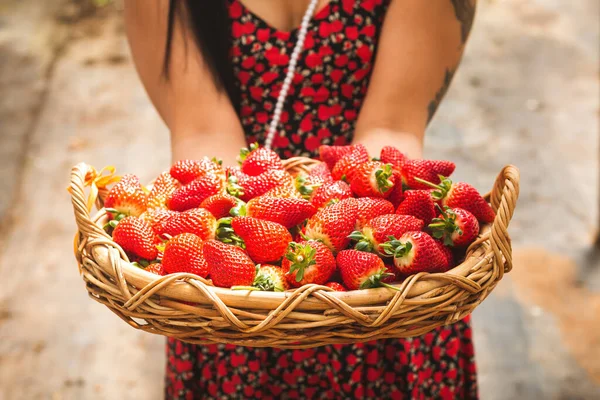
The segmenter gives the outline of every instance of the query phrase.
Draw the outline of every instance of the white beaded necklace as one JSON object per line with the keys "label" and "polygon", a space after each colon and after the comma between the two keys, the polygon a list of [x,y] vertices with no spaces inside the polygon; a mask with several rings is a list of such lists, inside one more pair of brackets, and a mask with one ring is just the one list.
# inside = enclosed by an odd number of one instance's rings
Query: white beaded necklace
{"label": "white beaded necklace", "polygon": [[271,149],[272,143],[275,137],[280,120],[283,107],[293,79],[299,56],[303,48],[309,24],[312,16],[317,6],[318,0],[311,0],[311,1],[303,17],[299,31],[297,41],[296,43],[289,61],[288,70],[278,97],[275,107],[273,117],[266,136],[264,147]]}

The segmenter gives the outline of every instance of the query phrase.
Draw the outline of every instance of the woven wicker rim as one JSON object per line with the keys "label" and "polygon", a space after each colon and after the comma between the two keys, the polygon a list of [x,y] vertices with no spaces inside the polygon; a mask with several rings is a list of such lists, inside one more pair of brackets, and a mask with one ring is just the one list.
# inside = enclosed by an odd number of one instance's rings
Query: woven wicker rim
{"label": "woven wicker rim", "polygon": [[[515,208],[519,191],[519,173],[516,167],[509,165],[501,171],[488,198],[497,215],[493,224],[483,226],[479,238],[469,247],[465,261],[446,273],[419,273],[396,285],[399,291],[382,288],[337,293],[326,286],[310,285],[285,293],[236,291],[211,286],[210,282],[195,275],[179,273],[161,277],[131,265],[125,253],[101,227],[108,221],[103,208],[93,219],[89,213],[93,202],[100,206],[105,191],[93,185],[99,174],[91,167],[82,163],[72,168],[70,189],[78,231],[75,240],[75,253],[86,288],[93,299],[107,306],[130,325],[138,329],[198,344],[225,343],[259,347],[304,348],[336,343],[350,343],[383,338],[418,336],[442,325],[455,322],[472,312],[512,267],[511,244],[507,229]],[[293,174],[309,170],[320,161],[297,157],[285,161],[285,168]],[[88,197],[84,192],[87,185],[93,187]]]}

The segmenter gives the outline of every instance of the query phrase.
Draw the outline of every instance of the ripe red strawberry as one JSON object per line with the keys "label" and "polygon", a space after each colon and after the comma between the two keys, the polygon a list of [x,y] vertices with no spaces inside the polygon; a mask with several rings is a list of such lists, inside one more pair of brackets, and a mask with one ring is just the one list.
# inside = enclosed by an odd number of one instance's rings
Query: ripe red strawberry
{"label": "ripe red strawberry", "polygon": [[295,181],[295,186],[297,190],[305,199],[309,199],[316,190],[325,183],[333,182],[333,178],[329,169],[325,163],[319,163],[315,166],[307,173],[302,173],[296,176]]}
{"label": "ripe red strawberry", "polygon": [[169,196],[179,187],[179,183],[171,176],[169,172],[162,172],[158,177],[153,184],[152,188],[148,196],[147,207],[149,210],[155,208],[166,208],[166,203]]}
{"label": "ripe red strawberry", "polygon": [[153,273],[162,276],[167,275],[167,273],[164,269],[163,265],[160,263],[150,263],[149,266],[144,269],[145,271]]}
{"label": "ripe red strawberry", "polygon": [[356,144],[351,153],[350,153],[341,158],[335,165],[332,170],[332,175],[335,180],[340,180],[345,177],[346,182],[351,182],[354,174],[358,166],[363,163],[370,161],[368,153],[365,147],[361,144]]}
{"label": "ripe red strawberry", "polygon": [[446,246],[450,246],[463,247],[467,246],[475,240],[479,233],[479,223],[473,214],[461,208],[444,208],[438,218],[433,219],[432,223],[428,225],[432,232],[433,238],[441,239]]}
{"label": "ripe red strawberry", "polygon": [[316,208],[307,200],[295,198],[282,198],[263,195],[250,200],[245,206],[237,207],[232,212],[237,216],[247,216],[262,219],[268,221],[275,222],[282,225],[287,228],[291,228],[301,223],[312,216],[317,212]]}
{"label": "ripe red strawberry", "polygon": [[394,185],[390,192],[389,196],[387,196],[387,200],[391,202],[396,209],[404,199],[404,190],[402,184],[402,176],[400,171],[394,168],[393,173]]}
{"label": "ripe red strawberry", "polygon": [[331,174],[331,171],[327,164],[323,162],[324,163],[319,163],[312,167],[308,173],[308,176],[318,178],[324,183],[324,182],[328,182],[333,181],[333,178]]}
{"label": "ripe red strawberry", "polygon": [[207,174],[220,175],[223,173],[223,169],[219,163],[209,159],[207,156],[199,160],[181,160],[176,162],[171,168],[169,172],[172,177],[178,180],[181,184],[185,185]]}
{"label": "ripe red strawberry", "polygon": [[454,172],[455,164],[449,161],[425,160],[418,159],[420,160],[407,160],[402,169],[402,176],[403,182],[409,189],[428,189],[427,185],[417,180],[417,178],[436,184],[440,182],[439,175],[448,176]]}
{"label": "ripe red strawberry", "polygon": [[421,231],[424,226],[422,221],[412,216],[390,214],[386,214],[374,218],[366,223],[362,230],[352,232],[350,238],[357,241],[355,248],[361,251],[383,253],[382,244],[388,242],[390,236],[399,237],[405,233],[411,231]]}
{"label": "ripe red strawberry", "polygon": [[284,168],[280,158],[274,151],[263,147],[258,147],[257,143],[251,145],[249,149],[245,148],[241,150],[239,158],[241,165],[241,171],[248,176],[257,176],[269,170],[283,170]]}
{"label": "ripe red strawberry", "polygon": [[286,279],[291,286],[298,287],[303,285],[312,283],[317,284],[323,284],[329,280],[336,268],[336,264],[335,259],[329,248],[319,241],[310,240],[290,243],[288,250],[282,262],[282,269],[286,275]]}
{"label": "ripe red strawberry", "polygon": [[210,240],[203,243],[203,253],[209,268],[209,274],[215,286],[228,288],[234,286],[251,286],[256,275],[256,266],[244,250],[239,247],[231,245],[215,240]]}
{"label": "ripe red strawberry", "polygon": [[243,194],[239,197],[244,201],[248,201],[256,197],[264,194],[271,189],[280,186],[289,185],[291,181],[293,185],[293,179],[290,174],[283,170],[274,169],[265,172],[257,176],[248,176],[244,174],[240,175],[238,183],[243,189]]}
{"label": "ripe red strawberry", "polygon": [[240,166],[226,166],[225,169],[225,173],[227,178],[234,176],[239,182],[240,178],[246,174],[241,173],[241,169]]}
{"label": "ripe red strawberry", "polygon": [[321,240],[326,245],[335,253],[339,252],[347,247],[350,241],[349,236],[354,229],[356,223],[358,210],[357,200],[353,198],[348,198],[322,209],[308,219],[304,232],[305,236],[314,240]]}
{"label": "ripe red strawberry", "polygon": [[408,158],[405,154],[395,147],[391,146],[384,146],[380,153],[380,162],[387,164],[391,164],[395,169],[400,170]]}
{"label": "ripe red strawberry", "polygon": [[156,208],[147,211],[140,216],[140,217],[149,222],[152,228],[157,235],[161,235],[165,232],[165,228],[166,224],[170,219],[179,214],[178,212],[166,209],[160,208]]}
{"label": "ripe red strawberry", "polygon": [[436,215],[435,203],[432,198],[430,190],[409,190],[404,193],[405,198],[396,210],[396,214],[403,215],[411,215],[422,220],[427,226]]}
{"label": "ripe red strawberry", "polygon": [[158,242],[156,235],[148,222],[143,219],[133,216],[122,218],[112,233],[113,240],[120,245],[123,250],[129,254],[148,260],[153,260],[157,258],[158,252],[156,245]]}
{"label": "ripe red strawberry", "polygon": [[233,196],[227,193],[220,193],[209,197],[204,200],[199,206],[209,211],[214,217],[218,219],[226,217],[230,215],[230,210],[239,204],[240,200]]}
{"label": "ripe red strawberry", "polygon": [[443,178],[439,185],[422,180],[423,183],[435,189],[432,193],[432,198],[443,206],[451,208],[461,208],[470,212],[480,221],[486,223],[490,223],[494,221],[495,213],[491,207],[473,186],[463,182],[453,183],[449,178]]}
{"label": "ripe red strawberry", "polygon": [[397,239],[393,239],[386,243],[379,246],[384,249],[386,255],[392,256],[395,267],[404,275],[411,275],[420,272],[427,272],[431,273],[444,271],[447,264],[447,260],[445,255],[439,248],[435,240],[425,232],[418,232],[415,231],[406,233]]}
{"label": "ripe red strawberry", "polygon": [[167,208],[178,211],[184,211],[193,208],[199,207],[202,202],[207,198],[221,192],[225,187],[225,178],[223,174],[214,174],[210,173],[204,175],[188,184],[179,188],[173,192],[167,201]]}
{"label": "ripe red strawberry", "polygon": [[391,164],[386,164],[376,161],[369,161],[358,166],[351,180],[351,188],[354,194],[358,197],[379,197],[384,198],[390,195],[390,191],[395,184],[393,176],[393,170]]}
{"label": "ripe red strawberry", "polygon": [[291,234],[285,227],[277,223],[256,218],[242,216],[233,218],[231,224],[234,232],[244,241],[246,250],[248,254],[254,262],[259,263],[274,262],[280,260],[284,255],[289,244],[292,240]]}
{"label": "ripe red strawberry", "polygon": [[201,238],[191,233],[184,233],[175,236],[166,243],[162,260],[163,267],[167,273],[177,273],[179,272],[195,274],[203,278],[208,277],[208,265],[203,254],[203,242]]}
{"label": "ripe red strawberry", "polygon": [[341,200],[353,197],[352,196],[352,192],[350,186],[346,182],[340,181],[325,183],[314,192],[310,200],[313,205],[317,208],[321,208],[327,205],[333,200]]}
{"label": "ripe red strawberry", "polygon": [[244,289],[244,288],[253,290],[268,291],[282,292],[288,289],[289,287],[284,271],[280,267],[271,265],[258,265],[256,276],[251,287],[234,287],[234,289]]}
{"label": "ripe red strawberry", "polygon": [[144,191],[137,176],[130,174],[126,174],[121,179],[109,192],[105,199],[104,204],[105,208],[108,209],[116,210],[116,212],[109,212],[110,217],[115,219],[117,213],[133,216],[140,216],[147,208],[147,195]]}
{"label": "ripe red strawberry", "polygon": [[333,169],[335,165],[339,160],[353,151],[356,147],[356,145],[337,146],[321,145],[319,148],[319,157],[321,161],[325,162],[329,169]]}
{"label": "ripe red strawberry", "polygon": [[293,198],[302,199],[303,197],[295,185],[289,184],[284,185],[275,187],[269,190],[261,196],[277,197],[282,198]]}
{"label": "ripe red strawberry", "polygon": [[343,250],[338,254],[336,259],[338,268],[339,268],[344,285],[350,290],[365,289],[384,286],[386,285],[381,281],[389,276],[384,265],[383,260],[374,254],[355,250]]}
{"label": "ripe red strawberry", "polygon": [[394,206],[387,200],[379,198],[364,197],[357,199],[358,209],[358,218],[356,223],[355,230],[359,230],[370,220],[378,216],[388,214],[394,214]]}
{"label": "ripe red strawberry", "polygon": [[194,208],[178,214],[170,218],[166,223],[164,227],[164,233],[174,236],[184,233],[192,233],[204,240],[214,239],[217,226],[217,221],[215,218],[209,211],[202,208]]}
{"label": "ripe red strawberry", "polygon": [[445,259],[445,263],[442,269],[442,271],[446,271],[454,267],[455,266],[454,255],[451,249],[443,244],[441,241],[437,240],[436,239],[436,243],[438,247],[443,254]]}
{"label": "ripe red strawberry", "polygon": [[347,290],[343,285],[337,282],[329,282],[324,285],[325,286],[329,287],[335,291],[344,292],[348,291]]}

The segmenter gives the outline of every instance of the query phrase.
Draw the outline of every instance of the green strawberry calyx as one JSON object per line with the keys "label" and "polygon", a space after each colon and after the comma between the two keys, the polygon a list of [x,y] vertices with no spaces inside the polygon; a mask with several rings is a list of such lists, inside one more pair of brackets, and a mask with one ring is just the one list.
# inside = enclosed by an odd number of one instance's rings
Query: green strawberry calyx
{"label": "green strawberry calyx", "polygon": [[238,180],[236,176],[230,175],[227,179],[226,192],[232,196],[239,198],[240,196],[244,195],[244,191],[243,187],[238,184]]}
{"label": "green strawberry calyx", "polygon": [[435,184],[417,177],[414,178],[416,181],[431,187],[435,190],[431,194],[433,199],[437,201],[442,200],[445,198],[452,188],[452,181],[448,178],[442,175],[438,175],[440,182],[439,184]]}
{"label": "green strawberry calyx", "polygon": [[288,274],[296,273],[295,278],[297,282],[301,282],[304,277],[305,271],[311,266],[316,264],[316,250],[309,244],[302,245],[292,241],[289,245],[289,251],[285,254],[285,258],[291,262],[290,269]]}
{"label": "green strawberry calyx", "polygon": [[131,263],[133,266],[143,269],[147,268],[150,264],[150,262],[142,259]]}
{"label": "green strawberry calyx", "polygon": [[265,269],[261,268],[260,264],[256,266],[256,275],[254,280],[252,286],[232,286],[231,289],[234,290],[263,291],[270,291],[281,292],[285,291],[283,283],[279,277],[275,274]]}
{"label": "green strawberry calyx", "polygon": [[257,265],[257,273],[254,281],[253,286],[258,288],[262,291],[270,291],[281,292],[285,291],[284,285],[280,277],[275,274],[267,269],[261,268]]}
{"label": "green strawberry calyx", "polygon": [[226,217],[217,220],[216,239],[224,243],[233,245],[244,249],[246,248],[244,240],[236,234],[231,225],[233,217]]}
{"label": "green strawberry calyx", "polygon": [[380,193],[385,193],[393,187],[394,183],[390,179],[393,175],[393,168],[391,164],[385,164],[382,168],[378,168],[375,172],[375,176],[377,184],[377,188]]}
{"label": "green strawberry calyx", "polygon": [[357,241],[354,248],[357,250],[367,252],[373,252],[374,248],[372,241],[361,231],[354,231],[347,237],[352,240]]}
{"label": "green strawberry calyx", "polygon": [[321,186],[321,184],[307,184],[307,179],[303,176],[299,176],[295,178],[295,186],[298,191],[302,196],[302,197],[309,200],[312,194],[317,188]]}
{"label": "green strawberry calyx", "polygon": [[252,151],[256,150],[259,146],[257,142],[250,144],[249,148],[242,148],[238,157],[238,161],[241,166],[243,162]]}
{"label": "green strawberry calyx", "polygon": [[385,268],[381,268],[376,272],[372,274],[360,284],[359,289],[366,289],[375,288],[383,286],[387,286],[387,284],[383,283],[382,280],[388,277],[392,276],[392,274],[388,272]]}
{"label": "green strawberry calyx", "polygon": [[325,204],[322,208],[328,207],[340,202],[341,200],[338,198],[332,198],[326,203]]}
{"label": "green strawberry calyx", "polygon": [[432,223],[427,226],[432,232],[433,237],[437,239],[442,239],[445,246],[455,246],[451,236],[455,233],[462,235],[462,231],[456,221],[457,215],[448,207],[441,208],[437,203],[436,206],[440,212],[441,216],[432,220]]}
{"label": "green strawberry calyx", "polygon": [[389,241],[384,243],[380,245],[384,255],[396,258],[401,258],[409,254],[413,247],[411,242],[407,241],[403,242],[397,239],[393,236],[388,236]]}
{"label": "green strawberry calyx", "polygon": [[105,210],[108,215],[109,215],[109,219],[112,215],[112,219],[106,223],[103,227],[106,230],[110,228],[116,228],[116,227],[121,220],[129,215],[128,213],[124,213],[117,210],[113,208],[106,208]]}
{"label": "green strawberry calyx", "polygon": [[230,210],[229,214],[233,217],[243,216],[247,216],[247,207],[246,203],[241,200],[238,199],[237,205],[230,209]]}

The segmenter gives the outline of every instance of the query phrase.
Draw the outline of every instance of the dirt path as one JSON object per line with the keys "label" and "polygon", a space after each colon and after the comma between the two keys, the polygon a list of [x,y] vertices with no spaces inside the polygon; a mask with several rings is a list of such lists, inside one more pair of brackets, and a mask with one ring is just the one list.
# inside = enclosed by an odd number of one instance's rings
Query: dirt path
{"label": "dirt path", "polygon": [[[70,167],[81,160],[96,166],[112,164],[147,181],[168,166],[168,134],[147,99],[130,61],[119,12],[107,8],[95,14],[69,0],[0,0],[0,179],[0,277],[0,399],[158,399],[162,397],[163,339],[134,331],[105,308],[88,299],[72,255],[71,245],[75,227],[66,188]],[[597,363],[588,349],[597,344],[591,330],[593,316],[576,310],[596,305],[600,273],[591,274],[580,288],[560,284],[578,274],[571,259],[590,239],[597,217],[598,91],[598,3],[593,0],[566,3],[547,0],[480,0],[477,20],[464,62],[427,136],[427,156],[457,160],[457,178],[473,182],[482,190],[489,189],[497,173],[506,162],[520,166],[523,177],[521,200],[511,228],[517,252],[515,269],[475,313],[474,324],[482,399],[600,399]]]}

